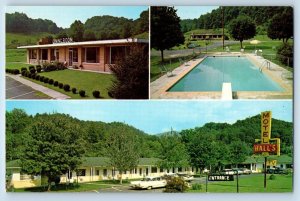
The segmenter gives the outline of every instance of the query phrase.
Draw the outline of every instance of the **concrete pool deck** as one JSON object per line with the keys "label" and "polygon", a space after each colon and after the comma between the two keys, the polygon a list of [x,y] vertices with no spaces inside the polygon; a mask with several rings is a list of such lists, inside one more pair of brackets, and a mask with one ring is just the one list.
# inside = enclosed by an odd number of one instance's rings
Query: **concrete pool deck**
{"label": "concrete pool deck", "polygon": [[[221,99],[222,91],[192,92],[168,92],[168,89],[181,79],[203,60],[204,60],[206,56],[246,56],[250,60],[257,66],[260,67],[262,63],[266,60],[263,57],[252,54],[242,54],[238,52],[234,52],[230,53],[218,53],[208,54],[202,58],[195,59],[188,62],[189,65],[183,64],[172,71],[175,76],[169,77],[165,74],[156,80],[150,83],[150,98],[153,99]],[[270,70],[265,67],[262,70],[267,76],[280,85],[283,89],[283,91],[239,91],[233,92],[233,98],[236,99],[293,99],[293,73],[283,68],[272,62],[270,62]]]}

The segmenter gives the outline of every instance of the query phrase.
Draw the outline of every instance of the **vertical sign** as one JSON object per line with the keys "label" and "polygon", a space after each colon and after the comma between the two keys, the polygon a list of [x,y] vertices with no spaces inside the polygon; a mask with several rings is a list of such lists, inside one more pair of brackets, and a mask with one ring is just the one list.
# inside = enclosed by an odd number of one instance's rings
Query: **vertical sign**
{"label": "vertical sign", "polygon": [[[271,134],[271,111],[261,112],[261,140],[262,144],[268,144],[270,140]],[[263,156],[264,154],[265,156],[269,155],[268,152],[263,152]]]}

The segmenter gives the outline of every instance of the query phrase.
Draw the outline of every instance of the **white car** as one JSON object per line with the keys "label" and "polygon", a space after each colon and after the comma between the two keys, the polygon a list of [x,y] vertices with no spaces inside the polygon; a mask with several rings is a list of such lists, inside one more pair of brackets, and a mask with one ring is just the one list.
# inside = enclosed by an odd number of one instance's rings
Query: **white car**
{"label": "white car", "polygon": [[231,169],[223,169],[225,170],[221,171],[222,174],[227,175],[235,175],[236,173]]}
{"label": "white car", "polygon": [[167,181],[164,179],[160,177],[146,177],[140,181],[134,181],[130,182],[130,187],[136,189],[147,189],[158,188],[162,188],[166,186],[167,185]]}
{"label": "white car", "polygon": [[182,173],[178,173],[176,174],[184,180],[184,181],[189,182],[193,181],[194,179],[195,178],[191,175]]}

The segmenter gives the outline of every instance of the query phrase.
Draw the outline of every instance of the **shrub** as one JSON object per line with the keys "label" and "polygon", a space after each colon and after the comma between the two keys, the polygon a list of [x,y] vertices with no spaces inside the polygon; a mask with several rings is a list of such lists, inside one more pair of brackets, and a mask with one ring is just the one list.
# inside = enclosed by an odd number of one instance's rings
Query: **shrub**
{"label": "shrub", "polygon": [[53,85],[56,86],[58,86],[59,82],[58,84],[58,81],[54,81]]}
{"label": "shrub", "polygon": [[31,78],[33,74],[29,73],[28,76],[28,78]]}
{"label": "shrub", "polygon": [[32,74],[31,77],[33,79],[35,79],[36,75],[37,74]]}
{"label": "shrub", "polygon": [[23,71],[27,71],[27,68],[26,67],[22,67],[21,69],[21,73]]}
{"label": "shrub", "polygon": [[16,74],[20,74],[20,70],[18,69],[14,69],[13,72],[13,74],[18,75]]}
{"label": "shrub", "polygon": [[48,83],[51,85],[55,82],[54,81],[53,79],[50,79]]}
{"label": "shrub", "polygon": [[63,87],[65,91],[70,91],[70,85],[66,84],[63,86]]}
{"label": "shrub", "polygon": [[64,84],[63,86],[63,83],[60,83],[58,84],[59,88],[63,88]]}
{"label": "shrub", "polygon": [[166,178],[167,182],[166,188],[164,192],[174,192],[172,193],[180,192],[184,192],[188,189],[188,185],[182,178],[178,177],[173,177],[169,176]]}
{"label": "shrub", "polygon": [[28,67],[29,70],[34,69],[35,69],[33,65],[32,65]]}
{"label": "shrub", "polygon": [[96,98],[100,98],[100,91],[95,90],[94,92],[93,90],[93,96]]}
{"label": "shrub", "polygon": [[44,76],[40,76],[40,79],[39,79],[42,83],[44,79]]}
{"label": "shrub", "polygon": [[30,73],[31,72],[26,71],[25,73],[25,77],[28,77]]}
{"label": "shrub", "polygon": [[40,73],[42,68],[41,69],[41,65],[37,65],[36,67],[36,71],[39,73]]}
{"label": "shrub", "polygon": [[276,176],[272,174],[271,174],[269,178],[271,180],[275,180],[276,178]]}
{"label": "shrub", "polygon": [[113,93],[110,91],[108,91],[108,96],[112,98],[114,98]]}
{"label": "shrub", "polygon": [[27,71],[26,70],[22,70],[24,71],[21,71],[21,75],[24,76],[25,76],[25,75]]}
{"label": "shrub", "polygon": [[192,190],[201,190],[202,189],[202,185],[200,183],[196,183],[192,185]]}
{"label": "shrub", "polygon": [[76,94],[77,89],[76,88],[72,88],[73,95],[74,94]]}
{"label": "shrub", "polygon": [[79,93],[81,97],[85,97],[85,91],[84,90],[80,90]]}
{"label": "shrub", "polygon": [[45,77],[44,79],[44,83],[48,83],[49,82],[49,78]]}
{"label": "shrub", "polygon": [[293,66],[293,46],[292,46],[287,43],[286,43],[282,44],[282,45],[278,47],[276,56],[279,60],[282,63],[291,67]]}
{"label": "shrub", "polygon": [[36,71],[34,68],[31,68],[30,71],[30,73],[34,74]]}
{"label": "shrub", "polygon": [[40,78],[40,75],[37,74],[35,78],[37,80],[41,79]]}

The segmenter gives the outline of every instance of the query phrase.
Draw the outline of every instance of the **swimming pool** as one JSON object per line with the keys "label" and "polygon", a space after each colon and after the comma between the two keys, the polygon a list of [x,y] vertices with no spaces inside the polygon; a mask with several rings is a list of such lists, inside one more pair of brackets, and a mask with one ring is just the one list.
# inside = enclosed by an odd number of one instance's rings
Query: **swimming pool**
{"label": "swimming pool", "polygon": [[212,56],[207,57],[182,78],[178,81],[170,88],[166,91],[173,92],[184,92],[211,91],[222,91],[222,86],[223,82],[230,82],[232,87],[232,91],[283,91],[283,89],[275,82],[269,78],[269,77],[259,70],[259,67],[255,66],[247,57],[229,56],[218,56],[214,57]]}

